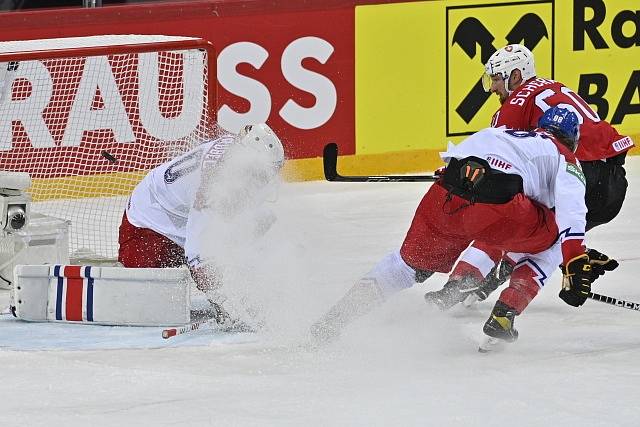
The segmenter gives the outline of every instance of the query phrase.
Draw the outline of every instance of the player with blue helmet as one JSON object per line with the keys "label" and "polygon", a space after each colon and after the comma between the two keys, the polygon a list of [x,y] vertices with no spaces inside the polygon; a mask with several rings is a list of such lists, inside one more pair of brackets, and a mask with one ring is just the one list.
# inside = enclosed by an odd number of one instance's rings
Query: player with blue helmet
{"label": "player with blue helmet", "polygon": [[577,115],[568,109],[555,106],[546,111],[541,117],[538,122],[538,127],[548,131],[558,138],[562,140],[561,142],[565,143],[572,152],[576,152],[580,135],[580,124]]}
{"label": "player with blue helmet", "polygon": [[[586,230],[608,223],[619,214],[626,196],[628,184],[624,166],[627,152],[634,147],[634,141],[628,136],[622,135],[595,110],[581,96],[560,82],[537,76],[533,53],[523,45],[511,44],[498,49],[486,62],[483,83],[485,90],[497,96],[501,105],[491,120],[491,126],[528,131],[538,128],[545,128],[551,133],[567,131],[565,117],[571,111],[577,118],[577,123],[569,118],[574,129],[579,125],[579,132],[573,145],[575,157],[579,160],[580,168],[586,183],[585,203],[588,209]],[[488,252],[475,241],[471,248],[461,256],[459,263],[451,274],[451,279],[455,276],[466,276],[471,284],[465,288],[476,288],[465,301],[464,305],[472,305],[476,301],[485,299],[509,277],[514,266],[494,253]],[[602,254],[599,262],[611,269],[614,262]],[[484,278],[480,283],[467,273],[480,271]],[[557,107],[566,112],[557,115]],[[485,269],[492,264],[488,274]]]}

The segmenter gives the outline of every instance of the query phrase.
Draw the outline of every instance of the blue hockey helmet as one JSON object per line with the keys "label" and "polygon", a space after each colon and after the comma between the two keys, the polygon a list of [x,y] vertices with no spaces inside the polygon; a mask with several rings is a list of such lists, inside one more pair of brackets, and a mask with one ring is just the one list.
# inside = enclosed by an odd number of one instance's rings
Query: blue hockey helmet
{"label": "blue hockey helmet", "polygon": [[543,128],[558,138],[574,152],[576,151],[580,134],[580,125],[578,117],[575,113],[568,109],[555,106],[546,110],[544,114],[540,118],[538,122],[538,127]]}

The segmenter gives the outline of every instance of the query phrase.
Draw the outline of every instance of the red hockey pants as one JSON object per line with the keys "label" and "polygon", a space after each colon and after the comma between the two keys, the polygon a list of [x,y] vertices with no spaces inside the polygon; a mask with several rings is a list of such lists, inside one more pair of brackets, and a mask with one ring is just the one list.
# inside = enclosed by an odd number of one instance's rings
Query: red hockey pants
{"label": "red hockey pants", "polygon": [[184,249],[168,238],[148,228],[140,228],[133,225],[128,221],[127,216],[125,211],[119,230],[119,249],[118,260],[122,263],[124,267],[139,268],[157,268],[178,267],[185,264],[185,258]]}
{"label": "red hockey pants", "polygon": [[528,198],[520,193],[507,203],[501,204],[473,203],[453,194],[449,195],[446,189],[439,183],[435,183],[424,196],[417,209],[400,251],[402,257],[407,264],[416,269],[445,273],[450,271],[458,257],[472,241],[477,240],[497,249],[510,252],[537,253],[549,248],[557,238],[558,232],[554,214],[550,209]]}

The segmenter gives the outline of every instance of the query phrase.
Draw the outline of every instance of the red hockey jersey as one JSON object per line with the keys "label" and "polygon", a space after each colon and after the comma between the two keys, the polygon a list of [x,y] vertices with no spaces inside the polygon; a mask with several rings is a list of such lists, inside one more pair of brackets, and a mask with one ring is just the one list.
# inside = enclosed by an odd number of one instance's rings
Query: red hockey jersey
{"label": "red hockey jersey", "polygon": [[580,138],[575,157],[582,161],[589,161],[610,158],[627,151],[635,145],[630,137],[621,135],[607,122],[601,119],[581,97],[563,84],[552,80],[541,78],[533,78],[524,83],[511,93],[493,117],[492,122],[493,127],[505,126],[509,128],[521,130],[531,130],[537,128],[539,119],[547,109],[556,106],[569,109],[578,115],[580,123]]}

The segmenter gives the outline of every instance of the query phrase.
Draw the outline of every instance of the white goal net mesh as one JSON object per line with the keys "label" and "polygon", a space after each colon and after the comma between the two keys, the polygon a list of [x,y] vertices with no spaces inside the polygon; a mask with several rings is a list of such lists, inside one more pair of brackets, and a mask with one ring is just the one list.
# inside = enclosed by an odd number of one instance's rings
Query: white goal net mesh
{"label": "white goal net mesh", "polygon": [[72,257],[78,256],[116,258],[118,229],[128,195],[147,171],[190,147],[207,139],[210,133],[212,88],[208,85],[212,53],[197,39],[157,36],[96,37],[0,43],[0,170],[29,172],[34,182],[29,191],[33,199],[32,211],[70,220],[70,249]]}

